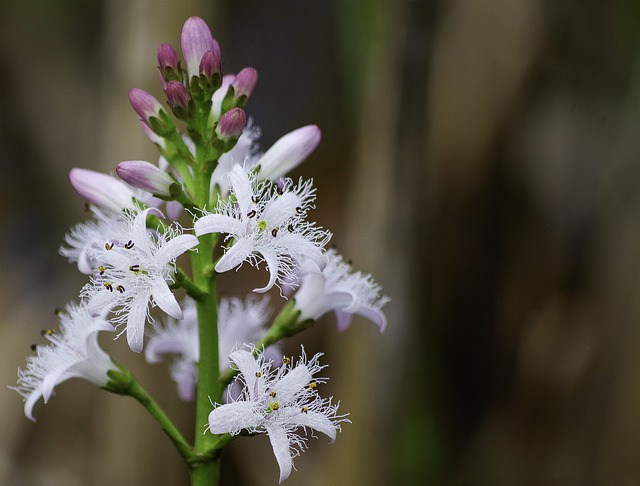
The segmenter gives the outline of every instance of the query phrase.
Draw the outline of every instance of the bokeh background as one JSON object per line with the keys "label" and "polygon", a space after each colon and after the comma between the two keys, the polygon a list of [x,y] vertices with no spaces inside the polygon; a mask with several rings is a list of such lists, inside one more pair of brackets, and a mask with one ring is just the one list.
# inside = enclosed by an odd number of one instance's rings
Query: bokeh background
{"label": "bokeh background", "polygon": [[[85,218],[82,201],[68,186],[67,171],[76,166],[109,172],[122,159],[157,160],[155,150],[140,129],[125,94],[133,86],[161,95],[154,50],[161,41],[178,45],[182,24],[191,14],[205,18],[221,45],[227,73],[251,65],[259,71],[259,84],[246,110],[261,128],[264,149],[289,130],[316,122],[324,135],[319,149],[293,174],[314,178],[318,189],[317,222],[334,231],[337,248],[359,268],[374,275],[391,297],[386,334],[359,318],[346,333],[338,333],[330,316],[284,346],[295,351],[303,341],[309,352],[324,351],[331,381],[327,388],[353,416],[334,445],[312,440],[287,485],[582,485],[640,485],[640,47],[640,2],[636,0],[197,0],[22,0],[0,2],[0,242],[0,382],[11,386],[40,330],[57,324],[52,310],[75,298],[85,279],[56,252],[69,226]],[[37,425],[23,418],[21,398],[10,389],[0,393],[0,485],[188,485],[188,475],[168,440],[138,404],[75,379],[60,386],[49,404],[36,406]],[[237,439],[223,456],[224,485],[276,484],[277,467],[266,437]],[[128,365],[189,436],[192,432],[193,406],[178,401],[164,365],[149,366],[127,351],[124,340],[102,344]],[[244,284],[235,281],[225,291],[234,292]],[[264,272],[241,276],[264,278]]]}

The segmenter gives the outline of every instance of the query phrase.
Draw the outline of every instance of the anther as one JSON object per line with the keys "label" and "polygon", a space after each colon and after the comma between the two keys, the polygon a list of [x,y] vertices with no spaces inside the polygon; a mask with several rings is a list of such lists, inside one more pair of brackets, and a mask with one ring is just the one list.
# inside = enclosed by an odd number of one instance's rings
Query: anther
{"label": "anther", "polygon": [[248,218],[252,218],[256,215],[256,211],[254,210],[252,210],[248,212],[247,215]]}
{"label": "anther", "polygon": [[315,390],[317,387],[318,386],[316,382],[310,382],[312,383],[308,383],[310,384],[308,385],[311,390]]}
{"label": "anther", "polygon": [[136,264],[129,267],[129,270],[133,272],[138,272],[140,269],[140,265]]}
{"label": "anther", "polygon": [[110,242],[106,242],[105,245],[105,249],[107,250],[111,250],[113,248],[113,244]]}
{"label": "anther", "polygon": [[303,211],[302,207],[296,207],[295,210],[297,212],[295,213],[299,215],[303,213]]}
{"label": "anther", "polygon": [[271,232],[271,233],[274,238],[276,237],[278,233],[278,229],[276,228],[274,228]]}
{"label": "anther", "polygon": [[98,267],[99,273],[101,275],[103,275],[105,273],[106,269],[105,267],[101,265],[101,266]]}
{"label": "anther", "polygon": [[63,310],[63,309],[58,307],[54,309],[54,315],[58,316],[62,315],[64,311]]}
{"label": "anther", "polygon": [[274,392],[273,390],[271,393],[270,391],[270,396],[273,398],[275,398],[276,394],[275,390]]}
{"label": "anther", "polygon": [[287,227],[287,230],[290,232],[294,232],[295,228],[294,228],[293,224],[289,224]]}
{"label": "anther", "polygon": [[134,242],[131,240],[130,240],[123,246],[127,249],[132,249],[134,246]]}
{"label": "anther", "polygon": [[116,287],[116,291],[117,289],[121,294],[124,293],[125,289],[122,285],[117,285]]}
{"label": "anther", "polygon": [[110,291],[113,292],[113,287],[111,283],[107,281],[108,282],[104,282],[104,287]]}
{"label": "anther", "polygon": [[285,366],[286,365],[290,364],[291,360],[290,358],[285,356],[285,357],[282,358],[282,362]]}
{"label": "anther", "polygon": [[37,344],[31,344],[30,348],[31,350],[31,351],[35,352],[38,346]]}
{"label": "anther", "polygon": [[53,329],[46,329],[41,331],[41,336],[45,337],[46,336],[51,336],[57,332]]}
{"label": "anther", "polygon": [[259,202],[259,196],[255,195],[251,197],[252,202],[257,203]]}
{"label": "anther", "polygon": [[306,407],[302,407],[301,412],[306,414],[307,412],[308,414],[308,408]]}
{"label": "anther", "polygon": [[277,186],[279,187],[276,187],[276,193],[281,196],[282,195],[284,194],[284,189],[285,188]]}
{"label": "anther", "polygon": [[255,373],[255,375],[258,379],[259,378],[262,376],[262,373],[258,371],[258,372]]}

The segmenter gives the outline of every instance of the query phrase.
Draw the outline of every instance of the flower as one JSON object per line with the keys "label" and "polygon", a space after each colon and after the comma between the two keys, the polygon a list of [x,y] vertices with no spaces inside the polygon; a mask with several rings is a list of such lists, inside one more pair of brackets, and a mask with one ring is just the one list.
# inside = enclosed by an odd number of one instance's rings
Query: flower
{"label": "flower", "polygon": [[254,289],[255,292],[266,292],[278,282],[282,282],[291,277],[298,261],[305,257],[314,260],[320,267],[324,266],[324,246],[332,236],[329,232],[319,229],[304,219],[315,198],[315,190],[309,181],[294,187],[291,179],[286,179],[282,185],[274,185],[264,181],[260,183],[255,176],[239,165],[234,165],[229,175],[231,193],[236,200],[220,200],[213,214],[208,213],[195,222],[194,229],[197,236],[215,232],[228,234],[224,241],[232,241],[232,245],[226,248],[224,254],[214,267],[219,274],[228,271],[247,261],[256,266],[262,261],[266,262],[270,275],[269,281],[265,287]]}
{"label": "flower", "polygon": [[69,303],[60,314],[60,322],[59,331],[47,330],[42,334],[51,344],[36,346],[34,355],[28,357],[26,368],[18,370],[18,386],[9,387],[24,396],[24,412],[27,418],[35,422],[33,407],[41,396],[46,404],[57,385],[73,377],[83,378],[101,387],[105,386],[109,380],[108,371],[117,369],[106,352],[100,348],[97,339],[99,331],[114,331],[114,327],[102,317],[92,315],[84,303],[79,304]]}
{"label": "flower", "polygon": [[87,298],[89,307],[94,313],[107,312],[116,308],[112,322],[119,324],[126,322],[127,343],[134,352],[141,352],[143,345],[144,326],[148,316],[148,307],[149,301],[157,305],[166,313],[178,319],[182,319],[182,311],[167,283],[172,282],[177,257],[198,244],[198,238],[189,234],[182,234],[179,227],[158,228],[156,232],[147,231],[146,220],[151,211],[157,214],[162,214],[156,210],[150,208],[134,212],[124,213],[125,229],[117,235],[103,234],[103,246],[98,248],[92,247],[88,249],[89,256],[96,262],[100,262],[98,272],[84,288],[82,292],[83,297]]}
{"label": "flower", "polygon": [[235,436],[245,429],[248,433],[264,433],[268,434],[280,471],[279,483],[287,479],[293,466],[293,459],[306,449],[306,437],[302,436],[296,431],[301,428],[307,433],[307,428],[321,432],[330,438],[330,442],[334,441],[340,428],[340,423],[347,422],[346,415],[337,415],[339,404],[331,405],[332,398],[322,399],[319,395],[317,389],[318,384],[326,383],[326,379],[313,377],[324,367],[319,365],[318,360],[321,354],[316,354],[311,360],[307,360],[303,347],[301,357],[294,366],[289,358],[283,358],[283,365],[277,369],[273,369],[262,353],[252,348],[246,348],[233,352],[230,357],[240,373],[236,379],[244,386],[239,398],[222,405],[217,404],[208,417],[208,430],[214,434],[230,433]]}
{"label": "flower", "polygon": [[[199,343],[197,313],[194,301],[188,298],[182,304],[184,318],[180,320],[168,318],[163,326],[156,326],[153,334],[147,344],[145,351],[146,360],[150,363],[161,362],[161,355],[168,354],[178,355],[171,367],[171,375],[177,386],[178,394],[182,400],[189,401],[194,399],[197,375],[197,364],[199,360]],[[252,296],[244,300],[237,298],[222,298],[218,308],[219,360],[220,370],[230,367],[229,353],[246,343],[255,343],[266,334],[265,326],[269,315],[268,298],[257,299]],[[271,359],[279,359],[281,354],[275,345],[264,350]]]}
{"label": "flower", "polygon": [[382,290],[381,286],[375,282],[371,276],[358,271],[354,272],[349,264],[343,261],[342,257],[334,249],[330,249],[326,252],[327,264],[323,269],[318,268],[312,261],[302,266],[300,287],[294,297],[295,301],[295,308],[301,311],[299,320],[316,319],[333,310],[337,316],[339,330],[344,330],[350,325],[352,314],[358,314],[372,321],[379,327],[381,332],[385,330],[387,323],[386,315],[380,310],[390,299],[386,296],[381,294]]}

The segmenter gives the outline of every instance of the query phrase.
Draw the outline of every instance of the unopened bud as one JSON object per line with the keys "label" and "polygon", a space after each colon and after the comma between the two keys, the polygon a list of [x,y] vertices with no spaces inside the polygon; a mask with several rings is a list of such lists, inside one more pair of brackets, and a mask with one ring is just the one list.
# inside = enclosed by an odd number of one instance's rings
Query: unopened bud
{"label": "unopened bud", "polygon": [[220,51],[211,50],[206,52],[203,56],[200,62],[199,71],[200,75],[205,77],[206,80],[213,86],[219,86],[222,72],[222,61]]}
{"label": "unopened bud", "polygon": [[170,81],[165,88],[168,104],[177,118],[184,119],[188,117],[189,108],[189,104],[191,100],[189,93],[182,83],[175,81]]}
{"label": "unopened bud", "polygon": [[259,168],[259,177],[263,179],[275,180],[281,177],[297,166],[307,158],[319,144],[321,137],[320,129],[315,125],[308,125],[295,130],[285,135],[275,142],[264,154],[258,161]]}
{"label": "unopened bud", "polygon": [[231,83],[234,90],[234,99],[237,100],[238,104],[244,105],[253,92],[258,78],[257,72],[254,68],[248,67],[241,70],[235,77],[234,81]]}
{"label": "unopened bud", "polygon": [[237,141],[246,126],[246,113],[240,108],[235,108],[225,113],[220,119],[216,128],[215,132],[219,139],[226,144]]}
{"label": "unopened bud", "polygon": [[172,80],[180,80],[180,71],[178,56],[173,46],[169,44],[159,44],[157,51],[158,67],[160,71],[161,78],[164,82],[168,82]]}
{"label": "unopened bud", "polygon": [[159,101],[149,93],[143,90],[136,88],[132,88],[128,94],[129,100],[131,105],[142,121],[149,125],[149,118],[154,117],[159,118],[160,114],[163,109]]}
{"label": "unopened bud", "polygon": [[212,36],[209,28],[205,22],[199,17],[190,17],[185,23],[182,30],[181,39],[181,45],[183,54],[186,64],[188,77],[189,79],[200,74],[200,66],[203,56],[209,51],[214,51],[220,59],[220,49],[218,43]]}
{"label": "unopened bud", "polygon": [[91,170],[78,168],[73,168],[69,173],[69,177],[71,184],[78,194],[89,202],[100,208],[108,210],[114,213],[118,214],[124,209],[134,207],[134,193],[126,184],[109,175]]}
{"label": "unopened bud", "polygon": [[168,174],[149,162],[143,161],[125,161],[120,163],[116,167],[116,172],[119,177],[130,185],[137,188],[144,190],[158,196],[165,197],[170,196],[170,186],[175,182]]}

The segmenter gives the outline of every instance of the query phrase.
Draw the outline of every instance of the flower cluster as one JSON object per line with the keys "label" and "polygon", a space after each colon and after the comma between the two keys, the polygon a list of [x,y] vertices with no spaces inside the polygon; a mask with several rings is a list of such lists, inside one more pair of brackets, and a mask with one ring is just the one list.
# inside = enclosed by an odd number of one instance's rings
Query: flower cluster
{"label": "flower cluster", "polygon": [[[76,167],[68,173],[72,187],[88,202],[89,219],[72,227],[59,251],[88,278],[79,293],[79,303],[68,304],[60,316],[60,330],[43,333],[50,344],[36,347],[25,368],[18,371],[18,385],[13,388],[25,398],[24,414],[33,421],[33,406],[41,398],[47,403],[55,386],[72,377],[81,377],[105,389],[136,398],[158,420],[185,459],[196,484],[211,484],[206,462],[216,462],[229,435],[267,433],[280,468],[280,482],[290,476],[294,457],[307,448],[307,433],[322,432],[333,442],[347,415],[338,415],[338,404],[320,396],[317,388],[327,380],[316,376],[324,367],[319,364],[320,353],[308,360],[304,351],[295,363],[280,352],[279,341],[299,333],[326,313],[335,312],[340,330],[347,329],[354,314],[368,318],[383,332],[388,322],[382,308],[389,300],[371,276],[352,269],[334,249],[325,249],[332,235],[309,218],[317,196],[312,181],[287,176],[316,149],[322,135],[316,125],[307,125],[287,133],[264,152],[257,143],[261,132],[244,110],[257,84],[257,71],[249,66],[234,74],[223,74],[221,49],[203,20],[194,16],[185,22],[181,36],[182,64],[173,45],[161,44],[156,53],[166,104],[139,88],[130,89],[129,100],[145,133],[159,150],[158,164],[134,159],[117,163],[114,176]],[[207,432],[190,446],[123,364],[117,364],[97,345],[99,332],[125,334],[129,349],[155,363],[172,354],[171,375],[183,400],[196,400],[196,419],[201,426],[208,421]],[[265,285],[256,286],[248,298],[216,297],[218,277],[245,264],[266,267],[269,277]],[[269,297],[258,296],[276,287],[290,299],[272,320]]]}

